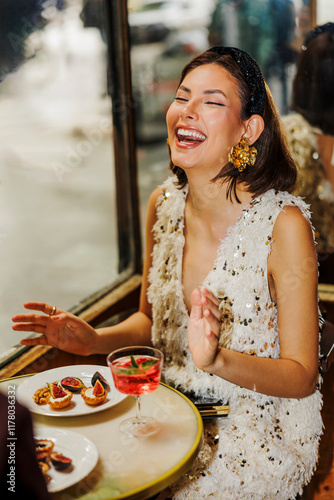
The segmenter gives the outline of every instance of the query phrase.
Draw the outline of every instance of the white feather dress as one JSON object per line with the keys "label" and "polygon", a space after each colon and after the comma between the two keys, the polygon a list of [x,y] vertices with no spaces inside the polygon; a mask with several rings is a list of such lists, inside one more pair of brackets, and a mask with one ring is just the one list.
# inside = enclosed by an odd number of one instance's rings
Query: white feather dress
{"label": "white feather dress", "polygon": [[[182,271],[184,211],[188,187],[179,190],[175,184],[176,177],[169,177],[162,187],[163,194],[158,201],[158,219],[154,227],[155,246],[149,280],[148,300],[152,303],[153,315],[152,343],[165,352],[164,382],[184,391],[220,399],[229,403],[230,410],[228,418],[212,419],[206,423],[203,447],[191,470],[172,487],[173,499],[181,500],[228,499],[286,500],[294,498],[310,480],[317,464],[319,441],[323,426],[321,416],[322,397],[319,389],[309,397],[301,399],[287,399],[267,396],[235,385],[223,379],[198,370],[194,364],[187,343],[187,329],[189,317],[183,298]],[[270,297],[267,276],[267,262],[276,218],[285,206],[295,205],[309,218],[307,206],[302,200],[287,193],[270,190],[248,205],[220,243],[215,264],[203,284],[219,298],[223,321],[219,344],[225,347],[261,357],[278,358],[280,353],[277,323],[277,307]]]}

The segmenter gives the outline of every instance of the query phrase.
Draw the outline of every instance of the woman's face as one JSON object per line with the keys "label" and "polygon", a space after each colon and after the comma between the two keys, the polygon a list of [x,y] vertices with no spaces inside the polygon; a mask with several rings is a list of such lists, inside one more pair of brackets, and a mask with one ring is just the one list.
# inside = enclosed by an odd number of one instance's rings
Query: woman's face
{"label": "woman's face", "polygon": [[245,131],[245,127],[240,119],[241,104],[236,80],[222,67],[213,63],[200,66],[190,71],[185,77],[177,91],[176,96],[167,113],[167,121],[169,142],[171,150],[171,155],[173,163],[186,171],[203,165],[213,178],[228,161],[228,154],[232,147],[237,144]]}

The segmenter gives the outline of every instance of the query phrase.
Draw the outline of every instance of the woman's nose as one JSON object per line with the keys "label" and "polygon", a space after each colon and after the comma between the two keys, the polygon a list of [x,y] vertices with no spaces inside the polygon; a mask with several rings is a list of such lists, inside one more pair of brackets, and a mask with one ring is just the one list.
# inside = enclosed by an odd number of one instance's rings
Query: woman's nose
{"label": "woman's nose", "polygon": [[198,114],[196,104],[192,101],[187,101],[182,109],[180,113],[181,118],[186,119],[196,119],[198,118]]}

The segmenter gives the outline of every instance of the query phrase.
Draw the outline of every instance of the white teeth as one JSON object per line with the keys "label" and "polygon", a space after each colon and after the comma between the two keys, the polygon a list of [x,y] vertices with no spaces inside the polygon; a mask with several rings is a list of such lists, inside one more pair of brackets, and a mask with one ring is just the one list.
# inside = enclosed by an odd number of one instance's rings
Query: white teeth
{"label": "white teeth", "polygon": [[194,131],[183,129],[179,128],[181,129],[178,129],[178,134],[181,135],[185,136],[189,136],[197,138],[201,140],[205,140],[207,138],[204,135]]}

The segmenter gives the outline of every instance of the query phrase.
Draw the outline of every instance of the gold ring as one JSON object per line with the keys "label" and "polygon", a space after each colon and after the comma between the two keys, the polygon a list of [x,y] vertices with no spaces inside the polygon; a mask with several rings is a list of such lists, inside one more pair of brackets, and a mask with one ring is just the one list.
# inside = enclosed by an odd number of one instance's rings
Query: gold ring
{"label": "gold ring", "polygon": [[49,316],[53,316],[55,314],[56,310],[56,306],[53,306],[51,312],[50,311]]}

